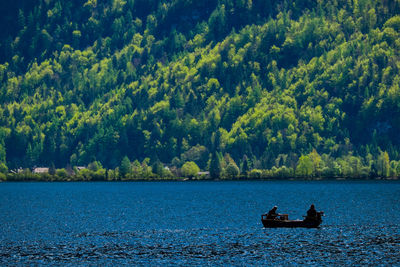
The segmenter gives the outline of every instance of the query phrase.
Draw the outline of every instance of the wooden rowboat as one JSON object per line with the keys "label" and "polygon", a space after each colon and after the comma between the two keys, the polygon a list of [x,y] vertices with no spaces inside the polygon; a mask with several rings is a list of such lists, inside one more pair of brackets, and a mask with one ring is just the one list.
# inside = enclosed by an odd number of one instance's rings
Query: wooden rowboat
{"label": "wooden rowboat", "polygon": [[263,214],[261,218],[262,223],[265,228],[317,228],[322,222],[322,218],[323,212],[317,212],[317,217],[314,219],[305,218],[304,220],[290,220],[288,219],[288,215],[284,214],[285,215],[281,215],[274,219],[267,219],[267,214]]}

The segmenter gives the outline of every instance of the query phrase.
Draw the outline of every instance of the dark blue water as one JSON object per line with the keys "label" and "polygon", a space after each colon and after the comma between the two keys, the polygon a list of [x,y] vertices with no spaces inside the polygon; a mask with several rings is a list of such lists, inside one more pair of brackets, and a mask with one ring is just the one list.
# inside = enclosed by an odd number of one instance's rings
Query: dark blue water
{"label": "dark blue water", "polygon": [[[117,265],[121,264],[154,265],[293,265],[299,264],[318,265],[400,265],[400,182],[284,182],[188,182],[98,183],[0,183],[0,265]],[[325,211],[324,221],[320,229],[263,229],[259,216],[274,205],[278,205],[278,211],[289,214],[291,219],[301,218],[311,203],[315,203],[317,209]]]}

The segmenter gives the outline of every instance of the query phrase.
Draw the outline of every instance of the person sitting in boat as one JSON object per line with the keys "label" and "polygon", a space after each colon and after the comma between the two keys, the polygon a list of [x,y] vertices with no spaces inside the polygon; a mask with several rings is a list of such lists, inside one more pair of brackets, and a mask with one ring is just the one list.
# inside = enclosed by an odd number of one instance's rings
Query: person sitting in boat
{"label": "person sitting in boat", "polygon": [[274,206],[267,214],[267,219],[276,219],[279,215],[277,212],[276,214],[277,206]]}
{"label": "person sitting in boat", "polygon": [[317,212],[315,208],[314,204],[312,204],[307,212],[306,220],[317,220]]}

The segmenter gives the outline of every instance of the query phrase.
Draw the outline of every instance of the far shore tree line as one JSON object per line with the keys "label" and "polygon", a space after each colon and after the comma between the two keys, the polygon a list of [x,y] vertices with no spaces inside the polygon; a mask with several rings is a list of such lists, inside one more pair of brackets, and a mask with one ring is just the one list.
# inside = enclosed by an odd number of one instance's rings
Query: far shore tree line
{"label": "far shore tree line", "polygon": [[3,162],[0,168],[0,181],[119,181],[142,180],[189,180],[226,179],[230,180],[239,179],[325,179],[329,178],[366,179],[380,178],[385,179],[398,179],[400,175],[400,161],[390,160],[387,152],[383,151],[375,158],[370,154],[365,158],[351,154],[335,159],[326,154],[319,155],[314,148],[309,154],[300,156],[295,164],[291,166],[287,154],[280,155],[275,161],[275,165],[270,169],[259,169],[261,163],[256,159],[250,159],[245,155],[238,165],[228,153],[224,154],[217,152],[211,153],[205,167],[206,171],[202,171],[198,165],[202,164],[201,160],[196,161],[183,161],[175,157],[170,164],[164,164],[157,160],[151,162],[150,158],[146,158],[141,162],[137,160],[131,161],[126,155],[122,160],[119,166],[114,169],[105,169],[99,161],[94,161],[86,167],[69,167],[56,169],[53,164],[50,168],[37,168],[45,171],[41,173],[35,173],[35,167],[9,171]]}

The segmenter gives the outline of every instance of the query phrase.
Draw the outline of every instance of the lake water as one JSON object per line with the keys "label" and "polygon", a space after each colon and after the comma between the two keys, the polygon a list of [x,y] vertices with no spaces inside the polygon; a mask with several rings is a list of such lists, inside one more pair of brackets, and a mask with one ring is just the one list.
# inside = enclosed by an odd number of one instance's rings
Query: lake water
{"label": "lake water", "polygon": [[[0,183],[0,265],[118,265],[122,264],[147,265],[293,265],[301,264],[318,265],[400,265],[400,182],[325,182],[266,181],[262,182],[153,182],[113,183]],[[300,219],[312,202],[317,209],[325,212],[324,221],[319,229],[263,229],[259,216],[277,204],[278,212],[287,213],[291,219]]]}

